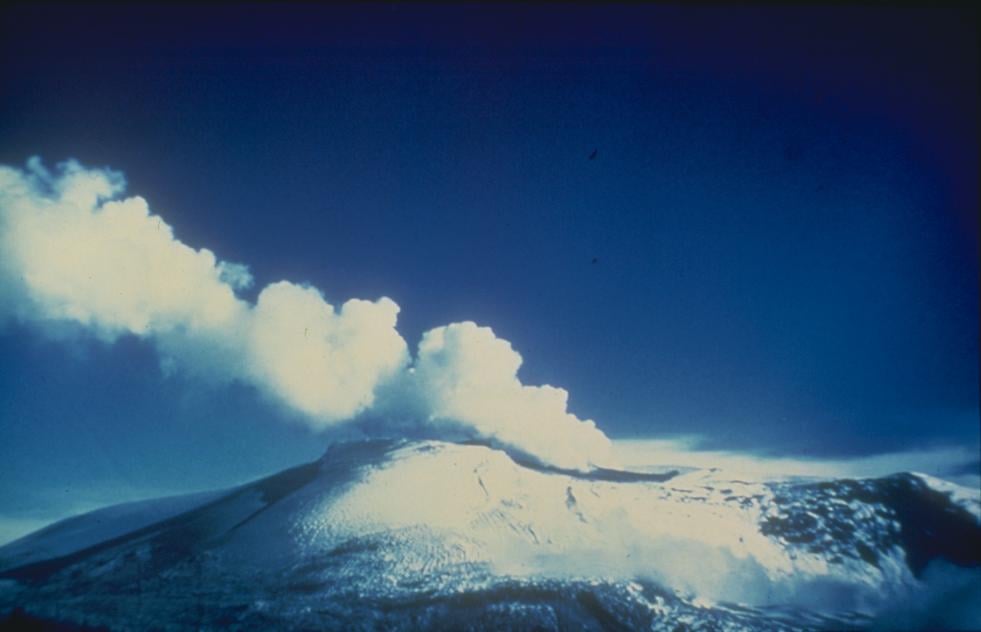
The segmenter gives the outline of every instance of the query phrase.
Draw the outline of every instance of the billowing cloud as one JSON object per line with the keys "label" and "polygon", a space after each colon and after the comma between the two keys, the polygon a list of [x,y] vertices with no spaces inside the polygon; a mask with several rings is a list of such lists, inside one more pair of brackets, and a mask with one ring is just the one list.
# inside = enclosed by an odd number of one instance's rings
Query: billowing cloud
{"label": "billowing cloud", "polygon": [[[2,247],[2,270],[9,308],[22,318],[33,320],[69,320],[87,327],[107,341],[126,333],[145,336],[183,328],[195,331],[221,329],[239,316],[246,306],[234,296],[234,287],[221,278],[232,268],[219,263],[208,249],[195,250],[174,239],[172,229],[160,218],[151,214],[145,200],[139,197],[110,200],[124,188],[122,175],[108,170],[86,170],[74,162],[63,163],[57,178],[48,173],[37,159],[29,161],[27,173],[5,168],[0,171],[0,243]],[[236,267],[239,284],[248,276],[244,267]]]}
{"label": "billowing cloud", "polygon": [[399,306],[387,297],[374,302],[355,299],[349,300],[337,311],[313,288],[278,282],[263,289],[254,308],[248,336],[253,377],[290,406],[303,413],[317,425],[351,418],[372,405],[376,384],[393,376],[408,362],[406,344],[395,328]]}
{"label": "billowing cloud", "polygon": [[206,248],[195,249],[177,240],[171,227],[140,196],[120,197],[126,185],[121,173],[106,169],[86,169],[73,160],[60,164],[54,174],[45,169],[40,160],[32,157],[24,170],[0,166],[0,318],[13,318],[45,329],[69,323],[109,343],[124,335],[140,336],[158,347],[163,368],[212,380],[245,382],[297,414],[314,428],[322,428],[366,414],[393,414],[438,431],[444,428],[484,439],[558,467],[583,469],[608,461],[610,443],[592,421],[582,421],[567,411],[567,392],[556,387],[523,385],[516,376],[522,357],[489,329],[467,322],[435,328],[423,336],[414,365],[406,343],[396,329],[399,306],[385,296],[375,301],[351,299],[336,309],[314,288],[281,280],[262,289],[254,305],[236,294],[253,283],[246,265],[222,261]]}
{"label": "billowing cloud", "polygon": [[581,420],[567,411],[568,392],[551,386],[525,386],[516,376],[523,359],[507,341],[496,337],[490,328],[477,326],[474,322],[463,322],[429,330],[420,342],[413,379],[426,404],[432,422],[461,423],[476,430],[481,436],[496,443],[523,451],[532,456],[546,455],[549,463],[562,468],[583,469],[609,461],[610,442],[591,420]]}
{"label": "billowing cloud", "polygon": [[352,417],[371,404],[378,381],[388,378],[406,363],[406,345],[395,329],[398,307],[390,300],[348,302],[337,312],[315,289],[282,282],[264,288],[254,306],[238,297],[235,293],[253,282],[247,266],[218,260],[209,249],[193,249],[175,238],[172,228],[150,210],[146,201],[138,196],[116,199],[125,187],[121,174],[107,170],[85,169],[73,160],[62,164],[56,174],[49,173],[37,159],[30,160],[26,171],[0,168],[0,272],[8,311],[21,320],[42,325],[67,321],[81,326],[108,342],[128,333],[148,339],[159,347],[165,366],[220,380],[238,380],[251,383],[266,394],[303,414],[316,427]]}

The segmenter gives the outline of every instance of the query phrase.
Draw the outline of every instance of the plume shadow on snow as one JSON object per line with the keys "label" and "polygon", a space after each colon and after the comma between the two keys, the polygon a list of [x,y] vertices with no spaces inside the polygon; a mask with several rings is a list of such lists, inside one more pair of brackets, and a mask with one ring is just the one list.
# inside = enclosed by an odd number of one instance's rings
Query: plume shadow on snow
{"label": "plume shadow on snow", "polygon": [[543,464],[535,459],[518,454],[508,453],[509,457],[517,464],[523,467],[546,473],[563,475],[584,480],[595,481],[624,483],[639,482],[665,482],[679,475],[679,470],[673,469],[663,472],[649,473],[598,467],[586,472],[560,468]]}
{"label": "plume shadow on snow", "polygon": [[507,454],[509,458],[519,466],[544,473],[553,474],[558,474],[583,480],[626,483],[635,482],[665,482],[679,475],[680,471],[676,469],[672,469],[662,472],[640,472],[600,467],[596,467],[588,471],[562,468],[546,464],[532,455],[506,446],[500,446],[490,442],[478,439],[472,439],[458,442],[464,445],[477,445],[499,450]]}
{"label": "plume shadow on snow", "polygon": [[358,442],[357,437],[374,437],[365,441],[376,441],[393,445],[403,444],[411,440],[435,440],[467,445],[480,446],[503,452],[518,466],[544,473],[559,474],[583,480],[611,482],[665,482],[677,476],[682,471],[677,468],[665,468],[657,472],[643,472],[602,467],[594,467],[588,471],[560,467],[549,464],[536,456],[515,446],[484,438],[475,437],[465,428],[445,424],[436,429],[411,421],[393,420],[372,416],[363,416],[348,428],[337,428],[332,435],[339,443]]}

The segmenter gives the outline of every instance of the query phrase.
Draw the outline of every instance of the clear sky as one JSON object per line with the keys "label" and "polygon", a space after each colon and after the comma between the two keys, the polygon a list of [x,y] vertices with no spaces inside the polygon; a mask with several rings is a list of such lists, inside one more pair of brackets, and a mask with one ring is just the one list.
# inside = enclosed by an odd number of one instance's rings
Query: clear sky
{"label": "clear sky", "polygon": [[[978,446],[978,110],[976,14],[946,10],[828,7],[824,8],[542,5],[495,7],[394,3],[342,8],[314,5],[177,8],[7,7],[0,16],[0,163],[20,167],[34,154],[51,164],[68,158],[125,172],[128,193],[143,195],[185,243],[249,265],[258,288],[282,279],[310,282],[331,301],[389,296],[400,304],[399,329],[412,348],[428,328],[464,319],[491,326],[523,355],[522,381],[568,388],[570,409],[614,437],[699,436],[707,448],[838,459],[927,447]],[[0,505],[28,519],[121,498],[230,484],[318,455],[325,442],[244,385],[211,387],[161,372],[153,346],[129,335],[108,346],[89,337],[55,342],[22,324],[0,330]]]}

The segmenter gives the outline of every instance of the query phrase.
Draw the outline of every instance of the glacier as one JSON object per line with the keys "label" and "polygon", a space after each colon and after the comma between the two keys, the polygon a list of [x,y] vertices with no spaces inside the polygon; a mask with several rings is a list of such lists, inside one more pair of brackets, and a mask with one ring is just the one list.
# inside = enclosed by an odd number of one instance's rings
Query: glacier
{"label": "glacier", "polygon": [[122,505],[70,518],[0,548],[0,616],[16,609],[48,620],[123,630],[164,629],[481,629],[768,630],[866,628],[980,628],[981,622],[981,511],[976,492],[923,474],[905,473],[871,479],[749,478],[718,468],[682,468],[643,473],[601,470],[585,473],[541,467],[486,445],[436,441],[370,440],[334,443],[321,459],[224,491]]}

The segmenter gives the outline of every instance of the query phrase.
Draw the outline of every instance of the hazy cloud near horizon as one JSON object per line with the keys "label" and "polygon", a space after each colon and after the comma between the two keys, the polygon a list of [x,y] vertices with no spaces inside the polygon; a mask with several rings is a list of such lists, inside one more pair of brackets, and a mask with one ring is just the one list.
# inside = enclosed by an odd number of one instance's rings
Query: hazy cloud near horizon
{"label": "hazy cloud near horizon", "polygon": [[653,467],[671,467],[716,468],[757,478],[810,477],[821,478],[865,478],[880,477],[902,472],[915,472],[946,479],[976,491],[981,497],[981,466],[976,450],[963,446],[940,446],[911,450],[841,458],[814,458],[764,455],[747,452],[700,449],[700,437],[688,436],[668,439],[621,439],[613,441],[613,450],[618,461],[627,469],[643,469]]}

